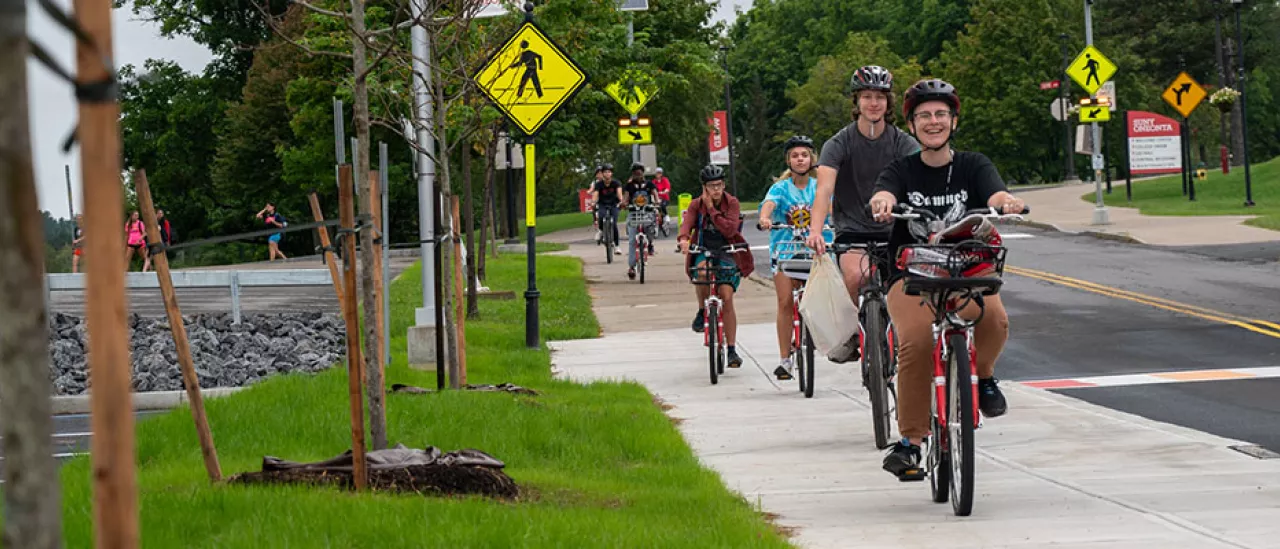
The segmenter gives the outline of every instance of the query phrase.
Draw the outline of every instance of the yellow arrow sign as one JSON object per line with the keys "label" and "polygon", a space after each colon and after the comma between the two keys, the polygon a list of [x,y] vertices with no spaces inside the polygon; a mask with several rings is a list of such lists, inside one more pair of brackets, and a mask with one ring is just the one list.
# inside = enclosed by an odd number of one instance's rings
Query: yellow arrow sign
{"label": "yellow arrow sign", "polygon": [[1182,71],[1162,94],[1163,99],[1184,117],[1188,117],[1193,110],[1205,99],[1207,92],[1190,76]]}
{"label": "yellow arrow sign", "polygon": [[573,97],[586,84],[587,74],[533,22],[525,22],[486,62],[473,78],[478,87],[503,113],[527,135],[536,135],[556,111]]}
{"label": "yellow arrow sign", "polygon": [[1091,95],[1113,76],[1117,68],[1103,53],[1093,46],[1087,46],[1070,65],[1067,70],[1068,75]]}
{"label": "yellow arrow sign", "polygon": [[1111,120],[1111,112],[1109,107],[1105,106],[1081,106],[1079,112],[1079,120],[1081,123],[1096,122],[1105,122]]}
{"label": "yellow arrow sign", "polygon": [[652,126],[636,126],[634,127],[622,127],[618,128],[618,135],[619,143],[623,145],[642,144],[648,144],[652,143]]}

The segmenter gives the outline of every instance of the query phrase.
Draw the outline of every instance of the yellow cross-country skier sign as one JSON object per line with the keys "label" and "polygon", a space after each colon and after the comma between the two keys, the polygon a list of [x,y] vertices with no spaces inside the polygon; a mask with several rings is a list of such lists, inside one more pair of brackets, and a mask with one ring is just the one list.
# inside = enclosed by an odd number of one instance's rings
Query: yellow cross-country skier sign
{"label": "yellow cross-country skier sign", "polygon": [[1070,65],[1067,70],[1068,75],[1081,86],[1091,95],[1113,76],[1117,69],[1116,65],[1112,62],[1096,48],[1091,45],[1085,48]]}
{"label": "yellow cross-country skier sign", "polygon": [[485,63],[473,77],[476,84],[505,115],[527,135],[536,135],[557,110],[570,100],[587,82],[587,74],[533,22],[525,22]]}

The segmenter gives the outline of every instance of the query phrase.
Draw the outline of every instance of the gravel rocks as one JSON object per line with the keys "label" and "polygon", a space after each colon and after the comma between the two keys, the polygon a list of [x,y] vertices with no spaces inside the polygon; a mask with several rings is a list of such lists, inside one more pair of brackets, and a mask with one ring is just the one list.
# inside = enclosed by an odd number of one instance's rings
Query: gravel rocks
{"label": "gravel rocks", "polygon": [[[276,373],[319,372],[345,359],[345,326],[336,314],[311,312],[307,313],[244,314],[240,324],[233,326],[231,314],[207,314],[186,316],[184,320],[199,383],[202,388],[246,386]],[[176,350],[166,317],[142,317],[134,313],[128,319],[132,368],[132,388],[136,392],[178,390],[184,388]],[[84,319],[55,312],[50,318],[49,327],[51,374],[56,395],[84,395],[89,383],[86,367],[87,327]]]}

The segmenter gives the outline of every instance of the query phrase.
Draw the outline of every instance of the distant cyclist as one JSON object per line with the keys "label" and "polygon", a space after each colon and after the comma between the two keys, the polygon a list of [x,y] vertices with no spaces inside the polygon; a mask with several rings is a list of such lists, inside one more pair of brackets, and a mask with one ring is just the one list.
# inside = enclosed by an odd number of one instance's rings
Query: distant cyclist
{"label": "distant cyclist", "polygon": [[[1009,193],[996,168],[986,156],[977,152],[955,151],[948,144],[956,128],[961,101],[954,87],[939,79],[920,80],[906,91],[904,102],[904,114],[913,133],[920,141],[923,151],[892,162],[879,176],[870,205],[876,219],[892,221],[889,212],[898,201],[943,216],[950,212],[993,206],[1002,213],[1021,213],[1025,203]],[[932,312],[920,298],[906,295],[903,289],[905,274],[897,270],[896,262],[891,262],[890,284],[886,299],[898,342],[897,414],[899,431],[904,438],[893,446],[884,459],[883,468],[900,477],[907,471],[919,466],[922,440],[929,430],[932,371]],[[994,367],[1008,337],[1008,318],[999,295],[983,297],[985,308],[975,330],[979,407],[984,417],[996,417],[1005,414],[1007,405],[994,377]],[[899,246],[915,242],[904,220],[893,225],[890,248],[895,257]],[[972,305],[960,314],[971,320],[978,312],[977,305]]]}
{"label": "distant cyclist", "polygon": [[[830,213],[836,232],[835,243],[883,242],[887,239],[890,225],[872,220],[865,210],[878,174],[892,161],[917,151],[919,146],[916,140],[890,123],[893,105],[891,73],[882,67],[870,65],[856,69],[851,79],[854,96],[853,122],[826,141],[822,148],[817,171],[817,189],[812,209],[813,219],[823,219]],[[858,293],[863,284],[863,272],[866,253],[856,250],[841,254],[839,264],[846,287],[856,307]],[[855,360],[860,357],[857,331],[844,345],[832,350],[828,358],[837,363]],[[810,233],[807,243],[821,254],[826,252],[826,244],[820,235]]]}
{"label": "distant cyclist", "polygon": [[[810,215],[818,181],[810,175],[815,158],[813,141],[808,136],[793,136],[786,141],[783,152],[789,168],[769,189],[759,208],[759,224],[767,230],[775,224],[786,224],[796,226],[820,227],[826,223],[812,221]],[[788,259],[794,254],[779,253],[779,246],[794,239],[791,231],[777,230],[770,233],[770,248],[771,266],[778,306],[776,321],[780,358],[780,363],[773,373],[780,380],[791,380],[793,365],[791,354],[794,304],[792,290],[801,286],[801,281],[793,279],[778,270],[778,261]],[[830,242],[834,236],[831,231],[823,231],[824,240]]]}
{"label": "distant cyclist", "polygon": [[[627,207],[641,207],[654,213],[656,222],[657,216],[657,207],[654,202],[657,192],[654,182],[644,179],[644,165],[635,162],[632,166],[632,176],[623,187],[624,203]],[[637,259],[636,260],[635,239],[638,229],[629,224],[627,229],[628,239],[628,261],[629,269],[627,275],[629,279],[635,279]],[[655,237],[654,232],[657,226],[651,225],[646,228],[646,234],[649,239],[648,251],[651,256],[654,252],[653,241]]]}
{"label": "distant cyclist", "polygon": [[[623,199],[621,183],[612,177],[613,173],[613,166],[607,163],[602,166],[601,177],[594,185],[592,195],[592,200],[597,210],[597,216],[600,220],[601,230],[611,230],[615,245],[620,243],[619,232],[617,226],[618,211]],[[611,226],[603,226],[606,213],[612,214],[613,222]],[[621,251],[615,247],[615,255],[620,255]]]}
{"label": "distant cyclist", "polygon": [[[733,298],[742,278],[754,273],[754,261],[750,253],[735,253],[730,257],[715,257],[695,263],[695,257],[689,254],[690,243],[696,241],[699,246],[713,253],[725,246],[732,244],[745,244],[746,240],[741,233],[741,213],[739,201],[725,191],[724,170],[713,164],[704,167],[700,173],[703,189],[702,194],[693,200],[685,212],[677,238],[681,251],[686,254],[686,271],[693,277],[693,267],[703,267],[710,263],[715,266],[727,267],[733,271],[733,276],[727,283],[729,287],[721,286],[717,288],[719,297],[723,302],[723,318],[729,368],[741,367],[742,361],[735,349],[737,323]],[[705,328],[705,313],[704,304],[711,291],[709,285],[696,285],[698,312],[693,322],[693,331],[701,333]]]}
{"label": "distant cyclist", "polygon": [[598,245],[602,242],[602,231],[600,230],[598,213],[592,197],[597,183],[602,180],[603,166],[597,166],[595,170],[594,179],[589,183],[587,188],[588,198],[587,207],[592,215],[592,224],[596,231],[595,238]]}
{"label": "distant cyclist", "polygon": [[667,210],[670,200],[670,194],[672,189],[670,181],[666,176],[662,167],[657,167],[655,171],[656,175],[652,180],[657,190],[657,200],[661,209],[662,217],[660,221],[665,224],[668,220]]}

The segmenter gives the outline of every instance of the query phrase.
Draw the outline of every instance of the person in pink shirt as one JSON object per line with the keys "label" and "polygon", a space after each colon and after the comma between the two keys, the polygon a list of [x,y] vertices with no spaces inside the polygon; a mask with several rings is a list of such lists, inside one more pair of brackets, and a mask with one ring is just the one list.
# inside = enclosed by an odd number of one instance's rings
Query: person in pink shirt
{"label": "person in pink shirt", "polygon": [[662,209],[663,217],[662,222],[664,226],[668,222],[667,207],[670,201],[671,185],[670,180],[666,177],[662,168],[658,167],[656,170],[656,174],[652,181],[656,189],[656,196],[660,203]]}
{"label": "person in pink shirt", "polygon": [[146,272],[149,270],[150,260],[145,242],[145,228],[138,211],[135,210],[130,213],[130,216],[124,227],[127,241],[126,262],[126,266],[130,263],[135,252],[144,260],[144,264],[142,268],[142,272]]}

